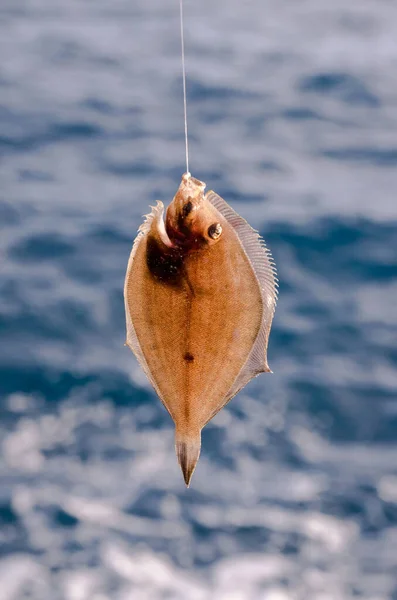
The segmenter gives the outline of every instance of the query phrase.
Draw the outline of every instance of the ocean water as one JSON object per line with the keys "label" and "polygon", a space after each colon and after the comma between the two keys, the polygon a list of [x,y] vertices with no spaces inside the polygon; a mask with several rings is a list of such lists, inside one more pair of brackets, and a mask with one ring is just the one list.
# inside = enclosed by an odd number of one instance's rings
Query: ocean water
{"label": "ocean water", "polygon": [[265,236],[279,270],[280,296],[270,341],[269,363],[274,373],[254,379],[204,430],[201,460],[187,491],[174,455],[172,423],[125,344],[123,281],[130,248],[143,215],[157,198],[169,203],[184,171],[184,152],[178,2],[161,0],[1,0],[0,11],[0,600],[396,600],[397,596],[397,48],[397,4],[392,0],[317,0],[185,1],[191,172],[224,197]]}

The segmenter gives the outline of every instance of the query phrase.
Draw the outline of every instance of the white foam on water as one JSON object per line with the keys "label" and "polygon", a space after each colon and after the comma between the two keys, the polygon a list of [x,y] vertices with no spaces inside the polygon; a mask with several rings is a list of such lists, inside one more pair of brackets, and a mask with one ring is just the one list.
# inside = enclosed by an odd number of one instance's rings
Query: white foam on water
{"label": "white foam on water", "polygon": [[0,561],[0,600],[18,600],[22,597],[23,591],[30,590],[34,595],[33,597],[38,599],[40,593],[47,595],[48,591],[48,574],[45,569],[40,563],[29,556],[17,553],[12,556],[4,558]]}
{"label": "white foam on water", "polygon": [[[389,470],[394,464],[393,454],[380,450],[369,458],[372,450],[356,447],[347,450],[327,442],[318,435],[295,426],[290,433],[306,460],[322,467],[318,473],[301,472],[279,462],[245,461],[246,478],[218,472],[218,488],[214,488],[215,474],[204,455],[204,467],[194,486],[202,497],[190,506],[187,519],[184,493],[177,473],[166,483],[161,477],[162,468],[173,460],[172,434],[166,443],[157,432],[133,432],[134,443],[124,446],[124,457],[111,466],[99,453],[95,461],[73,465],[71,455],[66,459],[51,453],[43,459],[40,478],[34,484],[26,482],[14,489],[12,507],[18,519],[29,533],[31,548],[41,553],[35,558],[22,554],[0,559],[2,600],[22,599],[27,584],[34,600],[53,600],[50,590],[56,585],[60,600],[110,600],[179,598],[192,600],[277,598],[296,600],[352,597],[352,589],[360,589],[363,598],[388,600],[393,587],[397,553],[390,552],[397,543],[397,537],[391,529],[376,537],[366,538],[355,518],[332,516],[321,511],[321,497],[334,482],[371,480],[376,483],[381,501],[395,503],[394,480]],[[22,439],[22,448],[34,447],[50,450],[58,444],[53,431],[64,430],[66,442],[75,439],[83,424],[103,424],[96,434],[99,446],[109,443],[109,418],[114,419],[117,414],[107,403],[98,411],[78,402],[62,406],[58,414],[39,418],[36,424],[42,435],[29,437],[26,445],[20,427],[7,435],[7,445],[12,448]],[[157,514],[152,517],[140,515],[130,508],[142,493],[162,493],[168,491]],[[72,528],[54,527],[49,519],[54,507],[77,520]],[[248,551],[243,541],[242,531],[257,531],[254,536],[266,535],[261,551]],[[262,485],[252,487],[249,494],[242,493],[242,483],[259,479]],[[286,540],[295,540],[296,548],[293,553],[284,553]],[[200,568],[194,564],[196,551],[208,564]],[[133,455],[144,450],[142,469]],[[207,533],[204,539],[192,532],[197,526]],[[245,399],[254,409],[256,400],[246,395]],[[364,568],[370,556],[373,573]],[[75,552],[66,551],[68,544],[77,544]],[[122,447],[124,437],[111,438]],[[240,452],[241,438],[233,452]],[[35,431],[26,420],[27,431]],[[20,469],[28,478],[29,470]],[[165,459],[159,460],[159,448]]]}

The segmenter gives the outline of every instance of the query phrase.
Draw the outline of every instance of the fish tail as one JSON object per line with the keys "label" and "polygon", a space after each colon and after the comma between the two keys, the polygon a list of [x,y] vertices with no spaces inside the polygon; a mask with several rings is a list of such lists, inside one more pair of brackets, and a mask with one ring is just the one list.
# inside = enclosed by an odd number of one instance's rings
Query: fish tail
{"label": "fish tail", "polygon": [[199,458],[201,446],[201,432],[200,430],[185,432],[177,429],[175,435],[175,447],[178,460],[187,487],[189,487],[190,481]]}

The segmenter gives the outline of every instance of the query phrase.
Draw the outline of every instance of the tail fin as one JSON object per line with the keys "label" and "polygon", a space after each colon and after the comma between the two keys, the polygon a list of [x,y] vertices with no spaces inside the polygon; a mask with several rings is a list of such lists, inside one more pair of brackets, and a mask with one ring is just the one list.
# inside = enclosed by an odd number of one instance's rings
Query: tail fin
{"label": "tail fin", "polygon": [[175,447],[178,460],[187,487],[189,487],[190,481],[199,458],[201,446],[201,431],[199,430],[193,434],[182,433],[177,430],[175,436]]}

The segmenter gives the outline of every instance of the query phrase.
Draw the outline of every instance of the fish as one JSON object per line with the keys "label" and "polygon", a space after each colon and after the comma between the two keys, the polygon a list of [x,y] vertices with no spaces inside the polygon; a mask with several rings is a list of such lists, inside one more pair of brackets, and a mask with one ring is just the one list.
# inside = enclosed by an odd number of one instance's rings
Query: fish
{"label": "fish", "polygon": [[150,382],[175,424],[175,450],[187,488],[200,455],[202,429],[254,376],[270,372],[267,359],[268,341],[276,305],[278,284],[276,268],[272,255],[259,234],[214,191],[205,192],[206,184],[186,172],[164,218],[164,204],[159,200],[139,228],[128,262],[124,290],[127,335],[126,344],[132,350]]}

